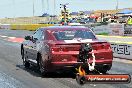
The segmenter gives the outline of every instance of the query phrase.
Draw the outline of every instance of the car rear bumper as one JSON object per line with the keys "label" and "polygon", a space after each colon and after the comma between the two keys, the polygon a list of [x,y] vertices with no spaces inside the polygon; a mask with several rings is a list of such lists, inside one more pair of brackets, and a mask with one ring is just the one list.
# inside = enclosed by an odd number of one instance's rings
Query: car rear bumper
{"label": "car rear bumper", "polygon": [[[81,66],[85,69],[89,69],[88,64],[88,63],[77,62],[73,61],[75,62],[69,61],[71,62],[51,62],[51,65],[49,67],[49,71],[63,71],[64,69],[64,71],[68,70],[72,70],[75,71],[75,68],[79,68],[79,66]],[[111,68],[112,62],[113,61],[109,61],[108,59],[108,61],[104,63],[105,62],[101,63],[99,61],[97,64],[96,62],[95,68],[102,68],[106,66],[106,67]]]}
{"label": "car rear bumper", "polygon": [[[51,62],[51,64],[57,66],[70,65],[83,65],[88,64],[86,61],[86,63],[74,61],[68,61],[64,62],[61,61],[57,62]],[[96,60],[95,63],[98,64],[105,64],[106,63],[111,64],[112,62],[112,60],[111,59],[105,60],[106,59],[102,60]],[[92,63],[92,60],[89,60],[91,61],[87,61],[90,63]]]}
{"label": "car rear bumper", "polygon": [[[53,71],[56,70],[60,70],[64,69],[64,70],[68,69],[68,70],[72,68],[74,69],[80,67],[78,66],[83,66],[84,68],[88,68],[88,63],[79,62],[79,58],[78,60],[77,55],[80,53],[76,52],[65,52],[61,53],[59,52],[55,52],[51,55],[52,57],[50,59],[51,61],[49,65],[47,66],[49,70]],[[96,62],[95,63],[97,68],[100,67],[104,66],[109,67],[111,67],[113,58],[113,55],[111,51],[107,50],[103,51],[97,52],[95,52],[95,58]],[[92,63],[92,60],[94,59],[90,58],[89,59],[89,63]]]}

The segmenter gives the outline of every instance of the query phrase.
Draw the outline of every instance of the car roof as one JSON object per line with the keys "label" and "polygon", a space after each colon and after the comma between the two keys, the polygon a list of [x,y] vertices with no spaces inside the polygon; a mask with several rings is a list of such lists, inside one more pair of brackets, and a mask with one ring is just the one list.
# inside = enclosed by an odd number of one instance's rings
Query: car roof
{"label": "car roof", "polygon": [[43,31],[44,30],[63,30],[64,28],[64,30],[68,28],[69,29],[87,29],[91,30],[87,27],[83,26],[50,26],[48,27],[41,27]]}

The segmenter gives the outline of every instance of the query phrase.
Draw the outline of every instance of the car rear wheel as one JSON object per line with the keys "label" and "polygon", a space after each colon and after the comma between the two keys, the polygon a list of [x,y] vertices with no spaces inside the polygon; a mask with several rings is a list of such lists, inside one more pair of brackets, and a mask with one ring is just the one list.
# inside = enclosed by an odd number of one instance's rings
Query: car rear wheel
{"label": "car rear wheel", "polygon": [[24,49],[22,49],[21,52],[22,54],[23,64],[25,68],[29,68],[30,67],[30,63],[27,61],[26,60],[24,53]]}
{"label": "car rear wheel", "polygon": [[98,69],[99,72],[104,74],[108,73],[106,72],[109,71],[111,69],[112,65],[112,64],[108,65],[105,65]]}
{"label": "car rear wheel", "polygon": [[42,76],[45,76],[47,72],[45,70],[44,65],[43,67],[42,56],[40,54],[38,58],[39,58],[38,64],[39,66],[39,70]]}
{"label": "car rear wheel", "polygon": [[98,72],[104,74],[106,74],[108,70],[106,69],[102,70],[104,69],[99,69]]}

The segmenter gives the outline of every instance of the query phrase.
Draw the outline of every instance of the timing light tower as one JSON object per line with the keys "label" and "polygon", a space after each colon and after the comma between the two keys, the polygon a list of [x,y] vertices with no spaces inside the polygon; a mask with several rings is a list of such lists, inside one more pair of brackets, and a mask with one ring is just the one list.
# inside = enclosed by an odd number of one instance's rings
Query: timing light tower
{"label": "timing light tower", "polygon": [[68,3],[66,4],[61,4],[60,3],[61,7],[59,7],[64,9],[61,11],[62,18],[64,18],[64,23],[66,23],[68,18],[68,12],[67,7]]}

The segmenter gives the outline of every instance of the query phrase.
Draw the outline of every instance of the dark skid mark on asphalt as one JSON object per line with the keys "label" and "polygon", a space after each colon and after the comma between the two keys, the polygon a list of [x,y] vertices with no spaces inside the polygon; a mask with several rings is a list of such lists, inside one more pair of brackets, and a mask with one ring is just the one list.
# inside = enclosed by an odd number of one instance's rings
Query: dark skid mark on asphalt
{"label": "dark skid mark on asphalt", "polygon": [[[75,74],[71,72],[66,73],[68,72],[60,73],[55,72],[49,73],[47,75],[43,76],[41,76],[39,69],[38,70],[36,66],[32,66],[29,68],[28,69],[26,68],[22,65],[16,65],[16,67],[25,71],[36,77],[50,78],[74,78],[75,80]],[[18,70],[18,69],[17,68],[17,70]]]}
{"label": "dark skid mark on asphalt", "polygon": [[[36,66],[32,66],[32,64],[30,68],[25,68],[24,65],[16,65],[17,68],[27,71],[28,72],[32,75],[37,77],[50,78],[70,78],[75,79],[76,75],[77,74],[71,71],[64,71],[60,72],[62,71],[58,72],[51,72],[44,76],[45,77],[41,76],[39,69],[38,70]],[[93,74],[98,74],[100,73],[94,72]],[[106,73],[104,74],[108,74],[110,73]],[[92,74],[93,73],[90,73],[88,74]],[[19,69],[17,69],[17,70],[18,70]]]}
{"label": "dark skid mark on asphalt", "polygon": [[[81,86],[77,84],[77,85],[72,83],[66,79],[69,78],[75,79],[75,75],[76,74],[66,73],[68,72],[60,73],[54,73],[56,72],[52,73],[49,73],[45,76],[44,77],[40,75],[40,73],[36,67],[32,66],[28,69],[27,69],[22,65],[17,65],[15,66],[27,72],[36,77],[47,78],[52,78],[61,83],[64,85],[65,85],[71,88],[83,88]],[[73,80],[75,81],[77,80]]]}
{"label": "dark skid mark on asphalt", "polygon": [[[64,78],[73,78],[74,80],[73,76],[69,75],[71,73],[59,73],[61,74],[57,73],[51,73],[47,75],[44,77],[41,76],[40,73],[36,67],[32,66],[28,69],[27,69],[22,65],[16,65],[17,68],[18,66],[18,68],[23,70],[27,72],[36,77],[48,78],[52,78],[56,80],[64,85],[65,85],[71,88],[80,88],[84,87],[77,84],[78,85],[76,85]],[[131,88],[127,86],[128,85],[120,84],[105,84],[108,85],[113,86],[113,88]],[[97,86],[101,86],[101,84],[97,84]],[[86,86],[90,86],[88,85],[86,84]],[[108,72],[107,74],[109,74]]]}
{"label": "dark skid mark on asphalt", "polygon": [[36,77],[41,77],[41,76],[37,68],[33,66],[32,66],[29,68],[25,68],[24,65],[16,65],[16,67],[25,71]]}

